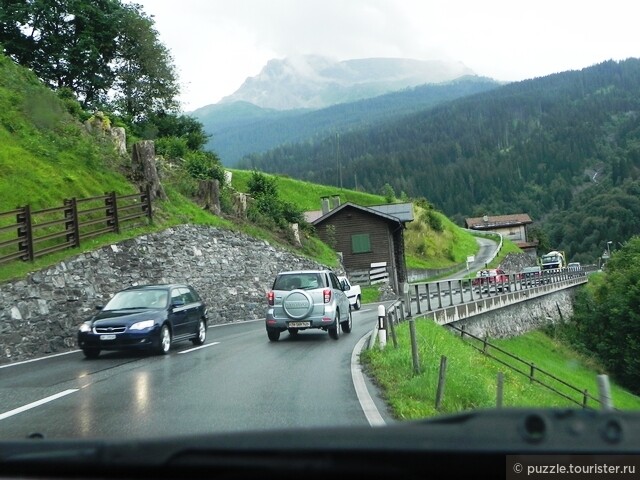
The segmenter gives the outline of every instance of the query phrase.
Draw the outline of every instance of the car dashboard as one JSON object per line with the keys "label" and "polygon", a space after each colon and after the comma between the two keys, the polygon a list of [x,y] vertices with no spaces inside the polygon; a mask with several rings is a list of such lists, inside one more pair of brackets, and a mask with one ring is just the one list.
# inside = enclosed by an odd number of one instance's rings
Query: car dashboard
{"label": "car dashboard", "polygon": [[499,478],[525,472],[529,479],[551,467],[582,468],[612,467],[629,468],[640,462],[640,414],[633,412],[582,410],[577,409],[491,409],[376,427],[336,427],[231,433],[144,440],[23,440],[0,443],[0,479],[54,479],[75,478],[98,479],[151,477],[156,478],[242,478],[270,479],[294,478],[317,479],[333,475],[349,475],[370,479],[449,478],[464,475]]}

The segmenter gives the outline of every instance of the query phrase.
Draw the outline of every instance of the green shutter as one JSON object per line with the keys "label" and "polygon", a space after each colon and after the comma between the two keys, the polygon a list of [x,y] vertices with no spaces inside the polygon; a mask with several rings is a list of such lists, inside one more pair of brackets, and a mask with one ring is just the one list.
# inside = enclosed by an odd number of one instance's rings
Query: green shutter
{"label": "green shutter", "polygon": [[360,253],[371,252],[371,248],[370,235],[368,234],[356,234],[351,236],[352,246],[352,251],[355,255],[355,253]]}

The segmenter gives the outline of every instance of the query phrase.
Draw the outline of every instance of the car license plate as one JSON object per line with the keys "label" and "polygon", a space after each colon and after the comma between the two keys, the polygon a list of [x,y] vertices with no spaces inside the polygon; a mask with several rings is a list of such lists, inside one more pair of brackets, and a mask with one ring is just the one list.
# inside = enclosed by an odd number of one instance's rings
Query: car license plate
{"label": "car license plate", "polygon": [[289,322],[288,325],[291,328],[299,328],[310,327],[310,322],[299,321],[297,322]]}
{"label": "car license plate", "polygon": [[116,336],[115,334],[103,334],[105,335],[100,335],[100,340],[115,340]]}

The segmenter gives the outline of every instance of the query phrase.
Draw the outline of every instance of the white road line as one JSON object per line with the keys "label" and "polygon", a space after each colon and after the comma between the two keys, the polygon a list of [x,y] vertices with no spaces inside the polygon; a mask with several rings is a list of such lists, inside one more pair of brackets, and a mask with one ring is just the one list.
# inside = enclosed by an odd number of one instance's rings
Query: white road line
{"label": "white road line", "polygon": [[49,359],[55,357],[76,353],[81,350],[74,350],[72,351],[64,352],[56,354],[49,355],[44,357],[35,358],[27,360],[12,363],[3,365],[0,365],[0,369],[11,367],[24,364],[42,360]]}
{"label": "white road line", "polygon": [[0,414],[0,420],[2,420],[12,416],[23,412],[49,402],[78,391],[78,389],[69,389],[64,391],[48,397],[17,408],[4,413]]}
{"label": "white road line", "polygon": [[369,394],[361,368],[357,357],[361,351],[365,342],[369,340],[369,335],[366,335],[361,338],[352,352],[351,361],[351,371],[353,382],[359,402],[368,421],[371,426],[384,426],[386,423],[380,414],[373,400]]}
{"label": "white road line", "polygon": [[[60,356],[67,355],[80,352],[81,350],[76,349],[76,350],[49,355],[44,357],[40,357],[22,361],[15,362],[3,365],[0,365],[0,369],[12,367],[28,363],[44,360]],[[264,322],[264,319],[251,319],[249,320],[244,320],[240,322],[231,322],[222,324],[210,325],[209,324],[208,328],[212,328],[233,325],[240,323],[248,323],[260,321]]]}
{"label": "white road line", "polygon": [[177,352],[179,354],[187,353],[190,352],[195,351],[200,349],[210,347],[218,344],[221,342],[213,342],[211,343],[196,347],[181,351]]}

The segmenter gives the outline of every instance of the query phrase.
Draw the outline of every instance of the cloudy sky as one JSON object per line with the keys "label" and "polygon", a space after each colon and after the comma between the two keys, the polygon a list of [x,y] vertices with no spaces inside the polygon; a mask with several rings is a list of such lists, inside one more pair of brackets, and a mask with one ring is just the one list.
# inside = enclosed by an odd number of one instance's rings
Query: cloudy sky
{"label": "cloudy sky", "polygon": [[147,14],[153,15],[160,39],[171,51],[181,84],[183,109],[188,111],[216,102],[238,89],[246,78],[257,75],[268,60],[300,54],[320,54],[343,60],[358,58],[385,57],[459,61],[480,75],[504,81],[516,81],[589,66],[610,59],[617,60],[640,56],[640,3],[635,0],[539,0],[533,1],[513,0],[142,0],[136,0]]}

